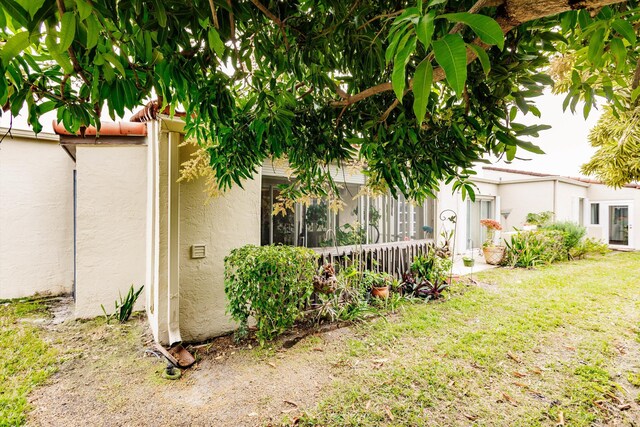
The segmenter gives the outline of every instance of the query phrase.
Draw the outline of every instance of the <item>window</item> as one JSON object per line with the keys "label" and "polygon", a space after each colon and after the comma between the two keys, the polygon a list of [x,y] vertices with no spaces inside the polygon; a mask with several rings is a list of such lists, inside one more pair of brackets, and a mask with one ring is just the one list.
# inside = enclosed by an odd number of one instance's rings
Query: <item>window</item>
{"label": "window", "polygon": [[599,215],[599,207],[600,209],[599,203],[592,203],[591,206],[590,218],[590,222],[592,225],[596,225],[600,224]]}

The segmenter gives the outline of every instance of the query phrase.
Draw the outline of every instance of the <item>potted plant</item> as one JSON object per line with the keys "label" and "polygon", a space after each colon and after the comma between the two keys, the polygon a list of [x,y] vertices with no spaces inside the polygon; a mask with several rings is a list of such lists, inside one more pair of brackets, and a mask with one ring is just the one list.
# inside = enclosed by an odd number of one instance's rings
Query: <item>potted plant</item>
{"label": "potted plant", "polygon": [[483,245],[483,253],[487,264],[496,265],[500,263],[504,257],[505,247],[495,244],[495,232],[502,230],[502,226],[498,221],[490,219],[484,219],[480,221],[481,225],[485,227],[487,231],[487,237]]}
{"label": "potted plant", "polygon": [[475,261],[473,257],[470,257],[466,256],[462,258],[464,266],[467,267],[473,267]]}
{"label": "potted plant", "polygon": [[394,279],[387,273],[378,273],[370,271],[365,271],[363,277],[363,284],[369,287],[373,296],[379,298],[384,299],[388,298],[390,286]]}

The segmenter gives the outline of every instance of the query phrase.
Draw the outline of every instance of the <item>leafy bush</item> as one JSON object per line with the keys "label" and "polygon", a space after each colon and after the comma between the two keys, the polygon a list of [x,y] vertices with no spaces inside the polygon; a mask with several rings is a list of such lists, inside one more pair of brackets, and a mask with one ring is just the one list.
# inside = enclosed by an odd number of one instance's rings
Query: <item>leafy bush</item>
{"label": "leafy bush", "polygon": [[228,301],[227,311],[240,325],[237,336],[241,337],[247,334],[249,317],[254,317],[256,321],[256,337],[261,345],[277,336],[292,326],[301,315],[313,291],[313,277],[316,272],[318,256],[311,250],[306,248],[283,246],[261,246],[247,245],[232,251],[225,259],[225,291]]}
{"label": "leafy bush", "polygon": [[595,254],[606,255],[610,250],[607,244],[597,239],[591,238],[587,238],[582,240],[574,247],[570,251],[570,256],[575,259],[583,259],[586,255]]}
{"label": "leafy bush", "polygon": [[114,302],[114,312],[111,314],[107,314],[105,307],[101,305],[102,310],[107,321],[110,322],[113,318],[117,319],[120,323],[124,323],[128,321],[133,311],[133,308],[144,286],[141,286],[136,292],[132,284],[127,294],[124,298],[123,298],[119,291],[119,299]]}
{"label": "leafy bush", "polygon": [[328,294],[317,294],[318,311],[316,315],[316,322],[328,321],[332,322],[337,320],[346,321],[353,321],[358,320],[367,315],[377,313],[377,310],[369,305],[370,298],[370,289],[362,279],[365,273],[363,273],[354,266],[349,266],[343,269],[336,275],[337,283],[335,292]]}
{"label": "leafy bush", "polygon": [[402,288],[405,293],[418,297],[430,299],[436,299],[441,297],[443,292],[448,286],[447,279],[450,273],[452,265],[451,258],[438,256],[438,249],[433,247],[429,247],[426,253],[419,255],[414,259],[409,272],[403,274],[403,279]]}
{"label": "leafy bush", "polygon": [[554,213],[551,211],[546,211],[538,213],[528,213],[526,217],[526,224],[541,226],[539,227],[545,226],[552,221],[554,217]]}
{"label": "leafy bush", "polygon": [[362,276],[362,285],[367,289],[380,288],[392,285],[393,281],[393,277],[384,271],[380,273],[366,270]]}
{"label": "leafy bush", "polygon": [[519,267],[528,268],[550,263],[567,258],[567,253],[564,243],[565,235],[562,231],[545,229],[525,231],[519,231],[511,237],[511,242],[505,241],[506,247],[506,252],[504,260],[504,264],[514,267]]}
{"label": "leafy bush", "polygon": [[586,232],[586,228],[576,223],[568,221],[558,222],[547,225],[544,228],[548,230],[557,230],[564,233],[563,245],[564,244],[567,255],[568,257],[570,252],[581,240],[585,236]]}

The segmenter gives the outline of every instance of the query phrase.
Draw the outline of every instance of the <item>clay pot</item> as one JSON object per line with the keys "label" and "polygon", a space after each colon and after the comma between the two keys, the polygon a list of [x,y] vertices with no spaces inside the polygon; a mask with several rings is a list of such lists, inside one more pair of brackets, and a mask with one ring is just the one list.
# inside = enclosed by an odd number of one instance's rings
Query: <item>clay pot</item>
{"label": "clay pot", "polygon": [[484,257],[487,264],[496,265],[500,264],[504,257],[506,247],[502,246],[491,246],[489,247],[484,247],[483,250]]}
{"label": "clay pot", "polygon": [[372,290],[372,295],[377,298],[384,299],[388,298],[389,296],[389,286],[384,286],[386,287],[373,287]]}

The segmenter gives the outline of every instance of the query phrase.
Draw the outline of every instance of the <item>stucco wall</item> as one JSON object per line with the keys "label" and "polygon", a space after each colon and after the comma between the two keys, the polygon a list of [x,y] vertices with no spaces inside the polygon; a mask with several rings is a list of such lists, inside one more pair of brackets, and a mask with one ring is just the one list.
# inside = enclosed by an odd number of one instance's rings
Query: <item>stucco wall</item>
{"label": "stucco wall", "polygon": [[59,294],[72,292],[73,283],[73,161],[58,144],[56,136],[41,134],[38,140],[24,132],[15,132],[16,138],[7,137],[0,146],[0,298],[17,298],[39,293]]}
{"label": "stucco wall", "polygon": [[[261,180],[259,174],[254,179],[243,183],[244,190],[235,186],[222,197],[207,202],[207,196],[203,191],[203,180],[180,183],[180,279],[180,327],[183,341],[201,341],[234,329],[234,325],[225,313],[226,302],[224,290],[224,258],[232,249],[248,244],[260,245],[260,202]],[[191,259],[191,247],[195,244],[206,244],[206,257],[201,259]],[[194,148],[190,145],[180,148],[180,163],[186,161]]]}
{"label": "stucco wall", "polygon": [[605,223],[605,216],[602,211],[603,207],[606,203],[619,202],[629,202],[631,205],[632,213],[629,219],[629,223],[631,227],[631,237],[630,246],[636,249],[640,249],[640,219],[640,189],[628,188],[613,189],[604,185],[593,184],[588,188],[588,203],[601,203],[601,221],[600,225],[589,225],[589,235],[606,241],[608,237],[608,224]]}
{"label": "stucco wall", "polygon": [[500,186],[501,206],[503,210],[512,209],[506,221],[503,219],[503,229],[510,232],[514,227],[521,228],[524,224],[528,213],[532,212],[536,213],[554,210],[554,200],[553,202],[554,186],[553,181],[522,182],[516,183],[508,183],[504,182]]}
{"label": "stucco wall", "polygon": [[[587,187],[577,184],[571,184],[564,182],[558,182],[556,190],[556,215],[555,217],[557,221],[571,221],[576,223],[580,223],[578,203],[579,198],[586,199],[587,196]],[[586,200],[585,201],[585,211],[586,209]]]}
{"label": "stucco wall", "polygon": [[[119,291],[124,295],[132,284],[136,289],[145,284],[146,189],[146,146],[78,146],[76,152],[77,184],[77,258],[76,317],[91,317],[102,314],[101,303],[111,312]],[[144,297],[138,299],[136,310],[144,307]]]}

